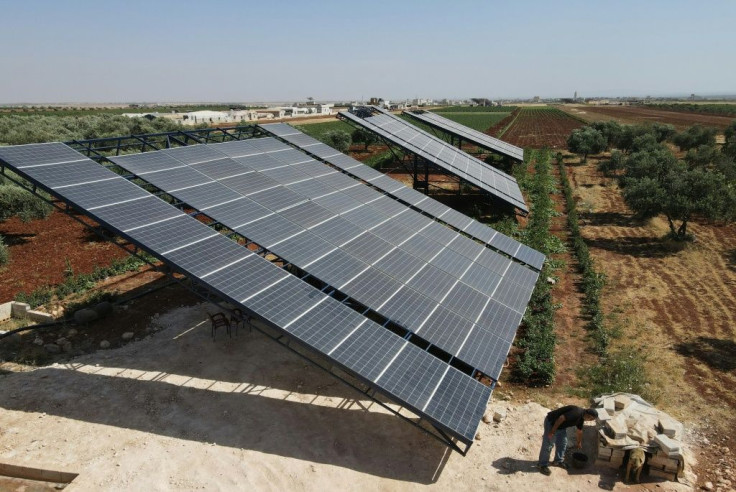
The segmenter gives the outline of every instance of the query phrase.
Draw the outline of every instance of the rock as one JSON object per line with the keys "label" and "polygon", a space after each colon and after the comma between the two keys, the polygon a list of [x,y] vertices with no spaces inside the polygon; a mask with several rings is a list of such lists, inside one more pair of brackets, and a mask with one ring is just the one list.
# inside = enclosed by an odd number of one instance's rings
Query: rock
{"label": "rock", "polygon": [[548,284],[554,285],[556,284],[556,280],[555,279],[551,277],[547,277],[546,280]]}
{"label": "rock", "polygon": [[67,339],[63,337],[61,337],[57,339],[56,343],[61,346],[62,345],[66,343],[67,343]]}
{"label": "rock", "polygon": [[498,408],[500,409],[495,410],[493,415],[493,419],[495,422],[499,422],[499,423],[505,419],[507,415],[507,412],[505,408]]}
{"label": "rock", "polygon": [[94,306],[92,309],[97,313],[98,317],[104,317],[113,312],[113,307],[111,303],[107,301],[103,301]]}
{"label": "rock", "polygon": [[91,309],[80,309],[74,313],[74,318],[77,323],[82,324],[90,323],[98,318],[98,313]]}
{"label": "rock", "polygon": [[710,491],[714,489],[714,484],[713,486],[712,482],[708,481],[703,485],[703,489]]}
{"label": "rock", "polygon": [[491,423],[493,419],[490,413],[485,413],[482,418],[482,419],[484,423],[489,424]]}
{"label": "rock", "polygon": [[78,334],[78,330],[77,330],[73,328],[69,330],[67,336],[70,337],[76,336]]}
{"label": "rock", "polygon": [[106,340],[104,340],[100,342],[100,348],[105,349],[109,348],[110,346],[110,342]]}
{"label": "rock", "polygon": [[67,353],[71,352],[72,348],[73,347],[71,342],[67,340],[62,344],[59,344],[63,352]]}
{"label": "rock", "polygon": [[42,338],[40,337],[36,337],[33,342],[34,345],[40,346],[44,345],[44,342]]}
{"label": "rock", "polygon": [[49,344],[43,345],[46,350],[46,351],[52,354],[57,354],[61,352],[61,348],[58,345],[51,343]]}
{"label": "rock", "polygon": [[477,433],[475,437],[476,442],[477,441],[481,440],[481,434],[479,433]]}
{"label": "rock", "polygon": [[122,334],[122,339],[126,341],[131,340],[134,336],[135,335],[134,332],[126,332]]}

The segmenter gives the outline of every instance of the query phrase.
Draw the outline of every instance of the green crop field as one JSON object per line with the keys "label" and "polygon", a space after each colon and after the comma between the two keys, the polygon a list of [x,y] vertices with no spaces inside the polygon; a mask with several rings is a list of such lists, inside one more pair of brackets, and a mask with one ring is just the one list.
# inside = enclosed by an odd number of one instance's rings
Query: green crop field
{"label": "green crop field", "polygon": [[449,106],[433,110],[433,112],[440,113],[495,113],[493,112],[509,113],[516,109],[516,106]]}
{"label": "green crop field", "polygon": [[351,135],[355,129],[350,125],[342,121],[338,120],[329,122],[297,125],[291,125],[308,135],[322,141],[322,137],[326,132],[334,130],[343,131]]}
{"label": "green crop field", "polygon": [[450,113],[437,113],[442,116],[481,132],[485,132],[489,128],[508,116],[511,112],[488,112],[484,113],[480,112],[452,112]]}

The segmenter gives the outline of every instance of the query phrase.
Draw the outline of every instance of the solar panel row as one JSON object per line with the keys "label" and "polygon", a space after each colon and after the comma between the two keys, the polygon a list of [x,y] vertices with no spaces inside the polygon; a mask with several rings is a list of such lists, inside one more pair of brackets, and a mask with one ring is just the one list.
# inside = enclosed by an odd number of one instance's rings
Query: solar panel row
{"label": "solar panel row", "polygon": [[[114,158],[113,161],[177,198],[184,200],[181,191],[187,192],[187,203],[306,271],[489,375],[498,377],[534,285],[536,274],[419,214],[292,148],[271,138],[206,146],[207,154],[196,146]],[[494,325],[482,325],[477,322],[485,311],[495,312]],[[207,196],[192,193],[195,181],[208,188]],[[225,155],[230,155],[239,166],[223,165]],[[232,192],[240,193],[242,200],[232,198]],[[213,205],[212,199],[219,196],[222,203]],[[144,165],[148,158],[153,164],[150,169]],[[393,268],[398,261],[404,269]]]}
{"label": "solar panel row", "polygon": [[258,125],[261,129],[286,141],[338,168],[350,175],[366,182],[385,193],[432,217],[440,220],[476,239],[538,270],[542,268],[545,257],[539,252],[498,232],[491,228],[419,192],[414,190],[353,158],[341,153],[336,150],[288,125],[281,123]]}
{"label": "solar panel row", "polygon": [[428,162],[438,166],[500,199],[524,211],[529,212],[515,178],[495,169],[438,138],[419,129],[398,117],[387,113],[366,117],[361,117],[349,112],[339,112],[340,116],[354,123],[371,131],[406,150],[423,158]]}
{"label": "solar panel row", "polygon": [[452,134],[486,149],[500,153],[520,161],[524,160],[524,150],[521,148],[473,129],[433,112],[425,111],[404,111],[403,113],[417,120],[448,133]]}
{"label": "solar panel row", "polygon": [[[14,147],[0,147],[0,161],[18,174],[71,204],[116,233],[133,241],[181,271],[190,275],[217,294],[267,321],[274,327],[320,353],[396,401],[426,418],[466,444],[471,443],[489,397],[491,389],[366,318],[306,283],[119,176],[61,144],[34,144]],[[195,151],[176,154],[183,159],[200,159]],[[155,172],[165,172],[165,166]]]}

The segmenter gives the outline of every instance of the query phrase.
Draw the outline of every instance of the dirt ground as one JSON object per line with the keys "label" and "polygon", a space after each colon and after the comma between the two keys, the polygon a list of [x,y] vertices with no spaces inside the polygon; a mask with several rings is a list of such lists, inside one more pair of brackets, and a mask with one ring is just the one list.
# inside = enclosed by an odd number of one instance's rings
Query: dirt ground
{"label": "dirt ground", "polygon": [[[18,217],[0,222],[0,232],[9,248],[11,261],[5,266],[0,268],[0,303],[12,300],[17,293],[21,291],[28,293],[39,287],[58,284],[64,281],[64,271],[68,262],[75,274],[89,273],[98,265],[108,265],[116,258],[125,258],[127,254],[113,244],[102,239],[68,215],[55,210],[48,218],[24,223]],[[51,249],[54,254],[46,254]]]}
{"label": "dirt ground", "polygon": [[673,125],[679,130],[698,124],[706,126],[711,126],[724,129],[735,119],[731,117],[695,113],[667,111],[635,106],[598,106],[576,105],[561,105],[560,109],[588,121],[615,120],[621,123],[628,124],[650,123],[659,122]]}
{"label": "dirt ground", "polygon": [[736,225],[722,226],[694,221],[688,225],[696,240],[691,243],[677,243],[663,239],[668,229],[663,218],[638,223],[623,202],[616,184],[595,170],[596,159],[589,159],[588,165],[568,165],[568,172],[574,188],[583,225],[582,231],[598,268],[608,276],[603,300],[606,313],[615,313],[619,324],[624,330],[623,337],[646,354],[655,392],[661,394],[658,403],[664,410],[681,419],[700,435],[704,444],[699,462],[711,464],[700,469],[701,481],[715,481],[718,472],[736,468],[733,450],[736,445],[736,421],[732,418],[736,404]]}
{"label": "dirt ground", "polygon": [[[616,470],[591,466],[581,470],[553,469],[549,478],[535,470],[542,420],[547,410],[535,402],[492,401],[488,409],[506,408],[509,416],[499,424],[480,424],[479,437],[466,457],[450,452],[435,440],[370,402],[329,375],[255,331],[241,330],[236,337],[211,340],[206,303],[153,314],[147,318],[150,329],[146,337],[116,349],[103,350],[26,372],[11,372],[1,376],[0,411],[0,462],[80,474],[66,490],[350,490],[413,490],[430,486],[439,490],[627,490]],[[683,484],[645,479],[635,490],[685,491],[691,488]],[[593,454],[595,427],[586,426],[584,451]]]}

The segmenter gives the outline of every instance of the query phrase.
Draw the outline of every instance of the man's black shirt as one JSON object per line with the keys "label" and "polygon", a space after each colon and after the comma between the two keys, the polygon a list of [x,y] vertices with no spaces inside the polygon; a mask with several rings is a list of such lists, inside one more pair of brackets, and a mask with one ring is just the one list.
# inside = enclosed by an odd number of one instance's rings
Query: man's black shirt
{"label": "man's black shirt", "polygon": [[575,425],[579,429],[583,429],[585,409],[571,404],[549,412],[546,417],[550,422],[553,425],[561,415],[565,418],[564,422],[557,429],[564,429]]}

